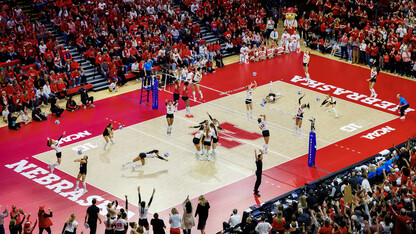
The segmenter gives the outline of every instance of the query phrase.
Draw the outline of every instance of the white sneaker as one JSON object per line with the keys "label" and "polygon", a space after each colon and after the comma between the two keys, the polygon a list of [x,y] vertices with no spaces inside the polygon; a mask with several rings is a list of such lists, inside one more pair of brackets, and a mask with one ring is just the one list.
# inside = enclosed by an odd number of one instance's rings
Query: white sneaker
{"label": "white sneaker", "polygon": [[401,116],[400,119],[405,119],[405,116]]}
{"label": "white sneaker", "polygon": [[54,166],[51,166],[50,170],[51,168],[51,173],[52,175],[55,168]]}
{"label": "white sneaker", "polygon": [[136,78],[136,82],[139,83],[139,80],[137,79]]}
{"label": "white sneaker", "polygon": [[335,118],[338,118],[338,115],[336,115]]}
{"label": "white sneaker", "polygon": [[84,189],[82,193],[83,194],[87,193],[89,191],[85,189]]}
{"label": "white sneaker", "polygon": [[49,168],[47,169],[51,168],[51,164],[48,164],[47,168]]}
{"label": "white sneaker", "polygon": [[379,94],[374,94],[373,98],[376,98],[378,95]]}
{"label": "white sneaker", "polygon": [[136,167],[137,166],[132,166],[132,171],[135,171]]}
{"label": "white sneaker", "polygon": [[96,106],[92,104],[89,106],[94,107]]}
{"label": "white sneaker", "polygon": [[77,186],[74,190],[74,191],[78,191],[79,189]]}

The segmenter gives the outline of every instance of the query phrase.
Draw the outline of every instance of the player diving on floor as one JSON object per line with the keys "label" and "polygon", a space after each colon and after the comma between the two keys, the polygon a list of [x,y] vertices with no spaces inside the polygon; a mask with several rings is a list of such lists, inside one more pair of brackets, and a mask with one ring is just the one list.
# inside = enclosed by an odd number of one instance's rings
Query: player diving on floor
{"label": "player diving on floor", "polygon": [[266,103],[275,103],[279,98],[283,97],[283,94],[279,93],[280,92],[274,93],[273,90],[273,83],[271,80],[270,85],[270,90],[268,95],[264,98],[260,104],[263,108],[264,107]]}
{"label": "player diving on floor", "polygon": [[[167,157],[163,157],[159,155],[159,151],[157,150],[153,150],[146,153],[143,152],[138,155],[140,156],[138,156],[132,160],[126,162],[122,164],[123,169],[126,168],[127,165],[135,163],[136,164],[132,166],[133,171],[139,166],[144,166],[146,161],[146,158],[157,158],[166,161],[168,161],[169,160],[165,158]],[[137,163],[136,162],[139,162]]]}

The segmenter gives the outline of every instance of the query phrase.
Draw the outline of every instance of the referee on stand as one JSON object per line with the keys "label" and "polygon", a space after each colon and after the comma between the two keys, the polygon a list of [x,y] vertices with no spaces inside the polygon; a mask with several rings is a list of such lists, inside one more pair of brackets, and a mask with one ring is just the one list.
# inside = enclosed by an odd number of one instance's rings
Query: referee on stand
{"label": "referee on stand", "polygon": [[409,103],[400,95],[402,94],[397,94],[397,98],[399,99],[399,105],[398,109],[400,110],[400,115],[401,115],[400,119],[405,119],[405,110],[409,107]]}
{"label": "referee on stand", "polygon": [[260,195],[258,189],[261,183],[262,175],[262,170],[263,162],[262,164],[263,155],[263,151],[261,150],[259,150],[260,154],[259,153],[258,155],[256,150],[254,150],[255,154],[256,170],[255,175],[256,173],[256,180],[254,188],[254,195],[257,195],[255,196],[260,197]]}

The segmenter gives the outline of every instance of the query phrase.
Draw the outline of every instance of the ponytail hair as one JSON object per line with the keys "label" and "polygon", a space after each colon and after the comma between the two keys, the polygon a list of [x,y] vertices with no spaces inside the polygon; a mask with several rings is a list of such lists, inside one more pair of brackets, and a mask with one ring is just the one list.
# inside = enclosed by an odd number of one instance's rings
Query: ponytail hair
{"label": "ponytail hair", "polygon": [[218,134],[217,129],[215,125],[216,124],[211,123],[211,125],[214,130],[216,136],[218,137]]}
{"label": "ponytail hair", "polygon": [[110,223],[111,217],[110,213],[107,213],[106,218],[107,216],[107,220],[106,227],[109,228],[111,223],[111,221]]}
{"label": "ponytail hair", "polygon": [[308,103],[309,104],[305,104],[305,107],[309,109],[310,109],[310,104]]}
{"label": "ponytail hair", "polygon": [[186,211],[188,213],[192,213],[192,203],[189,201],[187,201],[185,205]]}
{"label": "ponytail hair", "polygon": [[50,147],[51,145],[51,140],[47,140],[47,146]]}

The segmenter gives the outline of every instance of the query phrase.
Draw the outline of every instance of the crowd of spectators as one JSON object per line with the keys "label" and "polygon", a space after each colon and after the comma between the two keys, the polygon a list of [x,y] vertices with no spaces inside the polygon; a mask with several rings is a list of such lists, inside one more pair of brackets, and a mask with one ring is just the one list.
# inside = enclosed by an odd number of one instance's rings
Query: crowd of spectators
{"label": "crowd of spectators", "polygon": [[[51,104],[50,109],[52,114],[58,117],[62,114],[63,109],[59,107],[58,100],[67,96],[67,90],[72,87],[76,87],[86,83],[83,69],[80,65],[64,47],[53,37],[51,32],[47,30],[43,23],[45,19],[32,20],[30,14],[26,14],[14,1],[3,1],[0,16],[0,61],[3,65],[0,69],[0,86],[2,113],[3,120],[8,123],[10,129],[19,129],[22,124],[29,124],[32,120],[39,121],[46,120],[47,114],[39,110],[38,106],[43,106]],[[20,115],[22,116],[20,123],[17,120]]]}
{"label": "crowd of spectators", "polygon": [[[148,203],[141,200],[140,191],[140,186],[138,190],[139,201],[138,205],[139,209],[139,222],[129,221],[128,216],[128,199],[125,195],[125,207],[119,206],[117,199],[107,205],[105,208],[107,214],[105,219],[100,218],[100,209],[96,204],[97,200],[94,198],[91,202],[91,206],[87,207],[85,218],[82,226],[78,225],[83,221],[76,221],[76,214],[71,214],[68,219],[62,221],[63,224],[62,233],[67,234],[74,234],[84,226],[87,230],[87,233],[95,234],[98,228],[98,224],[102,225],[106,234],[125,234],[129,229],[131,234],[148,234],[151,229],[153,234],[165,234],[167,227],[163,219],[160,219],[158,213],[154,213],[149,223],[148,210],[153,200],[155,189]],[[192,228],[196,227],[203,234],[205,233],[206,224],[209,214],[210,205],[203,195],[198,197],[198,202],[195,208],[188,196],[182,204],[183,212],[181,216],[176,208],[172,208],[168,222],[170,227],[168,233],[175,234],[180,234],[182,229],[184,234],[190,234]],[[7,205],[0,213],[0,233],[4,233],[5,219],[11,216],[8,227],[11,234],[24,233],[32,233],[39,222],[39,234],[45,231],[50,234],[53,223],[52,220],[53,214],[51,209],[49,208],[47,213],[44,205],[40,206],[38,212],[38,217],[34,223],[30,219],[30,214],[27,215],[23,210],[12,204],[12,208],[9,212]],[[198,217],[196,222],[195,217]]]}
{"label": "crowd of spectators", "polygon": [[[237,209],[233,210],[228,221],[223,223],[223,230],[217,233],[267,234],[272,233],[317,233],[321,234],[344,233],[413,233],[416,229],[416,208],[415,204],[416,188],[416,138],[410,139],[398,148],[393,144],[392,150],[384,150],[367,162],[343,171],[319,183],[310,185],[278,201],[268,210],[261,212],[261,218],[250,216],[243,221]],[[203,233],[208,219],[210,206],[204,196],[199,196],[196,208],[188,196],[184,201],[180,212],[177,208],[172,209],[168,220],[161,219],[157,213],[153,214],[153,218],[148,217],[148,210],[153,200],[154,192],[148,203],[142,200],[138,188],[139,200],[139,222],[129,221],[127,217],[128,207],[127,195],[124,207],[119,206],[117,200],[106,205],[107,214],[104,220],[99,217],[100,209],[95,205],[97,200],[93,199],[92,204],[87,210],[84,222],[84,226],[93,230],[97,229],[98,222],[105,227],[105,233],[124,233],[130,229],[130,233],[141,234],[147,233],[151,230],[156,234],[167,233],[168,225],[170,234],[189,233],[194,226]],[[45,205],[39,208],[38,218],[34,224],[26,216],[25,212],[13,205],[10,213],[7,208],[0,213],[0,228],[2,228],[6,217],[10,216],[9,229],[12,233],[16,233],[20,230],[33,230],[39,219],[39,228],[50,232],[52,211],[45,213]],[[75,233],[80,221],[76,221],[76,217],[73,213],[63,224],[63,233]],[[193,219],[198,216],[198,223]]]}
{"label": "crowd of spectators", "polygon": [[[175,6],[172,1],[146,1],[142,2],[128,1],[112,2],[102,0],[87,2],[70,2],[63,5],[56,4],[49,10],[48,15],[56,30],[60,32],[68,43],[72,43],[89,61],[97,67],[100,73],[112,83],[117,82],[118,85],[124,85],[127,81],[126,74],[131,70],[137,79],[143,79],[154,74],[154,70],[162,70],[162,73],[173,75],[178,68],[185,68],[194,71],[200,68],[208,69],[211,63],[217,67],[223,67],[220,41],[208,43],[201,38],[201,30],[200,25],[192,20],[192,13]],[[151,63],[150,73],[146,72],[145,64]],[[140,65],[136,68],[132,69],[133,64]],[[113,86],[110,90],[116,90]]]}
{"label": "crowd of spectators", "polygon": [[306,9],[299,12],[298,17],[299,26],[298,29],[302,38],[306,41],[308,47],[333,56],[336,52],[340,52],[341,58],[346,60],[350,63],[368,65],[375,61],[377,65],[381,70],[414,78],[416,77],[416,68],[415,64],[416,56],[414,49],[416,45],[416,36],[413,32],[415,21],[414,22],[415,4],[413,1],[396,1],[398,0],[384,1],[363,0],[353,1],[309,0]]}
{"label": "crowd of spectators", "polygon": [[416,209],[415,205],[416,187],[416,138],[410,139],[399,149],[393,144],[393,150],[384,150],[373,159],[363,165],[359,165],[332,177],[319,184],[307,186],[304,190],[296,192],[289,197],[278,201],[271,211],[264,212],[259,222],[254,224],[251,216],[243,223],[235,209],[228,222],[224,222],[224,233],[251,233],[245,229],[255,230],[262,234],[273,233],[359,233],[413,233],[416,229]]}

